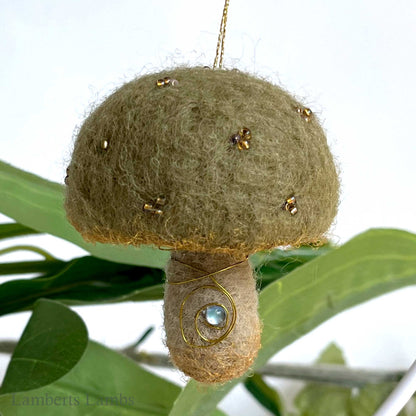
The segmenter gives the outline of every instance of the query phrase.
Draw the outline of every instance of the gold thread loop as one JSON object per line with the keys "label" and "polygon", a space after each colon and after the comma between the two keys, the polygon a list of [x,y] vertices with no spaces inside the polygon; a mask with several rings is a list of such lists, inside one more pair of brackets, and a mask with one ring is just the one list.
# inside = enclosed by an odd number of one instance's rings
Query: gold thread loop
{"label": "gold thread loop", "polygon": [[229,0],[225,0],[225,2],[223,12],[218,39],[217,44],[216,54],[213,67],[214,70],[217,66],[219,60],[219,62],[218,69],[223,67],[224,44],[225,42],[226,26],[228,14]]}
{"label": "gold thread loop", "polygon": [[200,280],[205,278],[210,277],[229,270],[247,261],[247,257],[246,259],[233,264],[215,272],[210,273],[206,272],[205,271],[188,264],[176,259],[172,259],[172,260],[181,264],[196,271],[203,273],[205,273],[204,275],[199,277],[190,279],[185,281],[175,282],[168,282],[169,284],[176,285],[185,284],[191,282]]}
{"label": "gold thread loop", "polygon": [[[216,280],[214,276],[229,270],[247,261],[248,258],[226,267],[220,270],[210,273],[200,269],[176,259],[171,259],[193,270],[204,273],[202,276],[179,282],[173,282],[167,281],[168,284],[177,285],[198,281],[207,278],[211,278],[212,284],[203,285],[196,288],[186,295],[181,304],[179,315],[179,321],[182,337],[185,343],[193,347],[200,348],[206,348],[217,344],[226,339],[235,327],[237,316],[236,306],[233,298],[229,292]],[[194,324],[195,330],[201,340],[207,343],[202,345],[196,344],[190,341],[186,336],[183,324],[184,309],[187,301],[192,295],[199,291],[208,289],[217,291],[225,295],[231,306],[232,311],[227,310],[229,309],[223,304],[212,302],[207,304],[198,309],[194,317]],[[216,338],[208,338],[202,333],[198,325],[201,313],[207,308],[214,305],[223,308],[226,314],[226,323],[220,327],[216,327],[204,321],[204,324],[215,329],[222,330],[226,329],[222,335]],[[231,311],[231,320],[230,317],[230,313]]]}

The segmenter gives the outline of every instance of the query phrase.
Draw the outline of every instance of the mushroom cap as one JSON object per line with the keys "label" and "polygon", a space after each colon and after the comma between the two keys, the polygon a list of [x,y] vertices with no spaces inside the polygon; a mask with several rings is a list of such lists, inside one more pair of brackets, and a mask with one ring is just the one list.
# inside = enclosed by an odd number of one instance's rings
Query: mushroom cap
{"label": "mushroom cap", "polygon": [[[333,220],[338,207],[339,185],[337,171],[323,131],[315,114],[306,117],[303,105],[280,87],[246,73],[234,70],[214,70],[201,67],[189,68],[182,67],[140,77],[121,86],[90,113],[79,130],[68,170],[65,206],[69,220],[87,241],[137,245],[152,244],[180,250],[213,252],[249,253],[282,245],[295,245],[320,242]],[[250,129],[249,149],[240,149],[235,136],[244,128]],[[293,196],[296,200],[297,213],[293,216],[285,207],[286,200]],[[155,82],[166,77],[178,81],[159,86]]]}

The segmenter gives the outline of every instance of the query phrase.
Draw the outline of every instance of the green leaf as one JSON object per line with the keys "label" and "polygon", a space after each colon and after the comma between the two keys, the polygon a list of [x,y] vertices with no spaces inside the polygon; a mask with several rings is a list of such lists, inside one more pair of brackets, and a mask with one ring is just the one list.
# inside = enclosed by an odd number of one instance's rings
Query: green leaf
{"label": "green leaf", "polygon": [[416,283],[416,235],[401,230],[375,229],[361,234],[354,238],[344,245],[298,268],[283,278],[268,286],[259,296],[259,309],[264,325],[262,340],[263,347],[255,366],[263,366],[272,355],[301,336],[341,311],[392,290]]}
{"label": "green leaf", "polygon": [[201,416],[205,416],[210,415],[213,410],[220,400],[226,396],[233,387],[235,387],[236,382],[229,383],[222,385],[214,386],[216,385],[202,385],[192,380],[191,380],[182,391],[177,398],[169,415],[170,416],[177,415],[188,416],[192,416],[196,415]]}
{"label": "green leaf", "polygon": [[351,392],[350,388],[314,384],[310,384],[305,387],[298,395],[295,400],[295,404],[300,411],[299,416],[351,416],[349,412],[349,404]]}
{"label": "green leaf", "polygon": [[19,245],[10,247],[0,250],[0,256],[6,254],[21,250],[34,252],[44,257],[44,261],[30,261],[6,263],[0,263],[0,276],[27,273],[37,273],[42,272],[46,275],[55,273],[65,265],[65,262],[56,259],[52,255],[38,247],[25,245]]}
{"label": "green leaf", "polygon": [[[262,347],[255,364],[254,370],[262,367],[277,352],[338,313],[372,298],[399,288],[416,283],[416,236],[405,231],[386,229],[373,229],[357,236],[344,245],[321,256],[296,269],[282,278],[272,283],[261,292],[259,298],[259,311],[263,322]],[[196,381],[190,381],[178,398],[170,416],[208,415],[217,403],[242,379],[238,379],[221,386],[211,386],[201,391]],[[191,412],[187,406],[192,400]]]}
{"label": "green leaf", "polygon": [[325,254],[335,248],[329,245],[325,245],[320,247],[316,247],[304,246],[297,249],[287,250],[276,249],[270,252],[260,252],[250,256],[250,263],[256,271],[256,274],[258,278],[258,285],[260,289],[264,289],[270,283],[281,278],[295,269],[323,254]]}
{"label": "green leaf", "polygon": [[14,219],[25,226],[30,227],[40,232],[45,232],[69,241],[83,248],[97,257],[122,263],[161,268],[163,269],[169,257],[169,252],[156,249],[149,246],[143,246],[139,248],[119,246],[107,244],[91,244],[84,241],[81,236],[70,224],[67,220],[63,205],[64,197],[64,186],[51,182],[16,168],[0,160],[0,187],[2,194],[0,201],[0,212]]}
{"label": "green leaf", "polygon": [[[0,395],[0,411],[6,415],[33,416],[54,416],[58,414],[64,416],[83,416],[92,414],[129,416],[168,415],[174,401],[180,391],[180,387],[148,372],[129,359],[94,342],[88,342],[85,325],[77,314],[58,302],[42,300],[37,303],[34,311],[12,357]],[[221,411],[214,410],[211,416],[225,416]]]}
{"label": "green leaf", "polygon": [[226,414],[222,411],[218,409],[215,410],[215,411],[210,414],[210,416],[226,416]]}
{"label": "green leaf", "polygon": [[[85,325],[77,314],[63,305],[53,301],[41,300],[37,305],[12,357],[0,395],[0,411],[6,415],[33,416],[54,416],[58,414],[64,416],[83,416],[91,414],[129,416],[168,415],[174,401],[180,391],[180,387],[148,372],[129,359],[94,342],[88,342]],[[225,416],[221,411],[214,410],[211,416]]]}
{"label": "green leaf", "polygon": [[39,273],[44,277],[52,275],[56,273],[60,270],[66,265],[66,261],[56,260],[45,260],[41,261],[25,261],[21,262],[1,263],[0,266],[0,276],[4,276],[16,274]]}
{"label": "green leaf", "polygon": [[283,407],[279,396],[277,392],[268,385],[259,374],[255,373],[253,376],[249,377],[245,380],[244,384],[246,388],[260,404],[270,411],[273,415],[280,416],[284,413],[282,411]]}
{"label": "green leaf", "polygon": [[[56,299],[71,305],[90,304],[109,302],[154,300],[163,298],[163,272],[159,269],[153,269],[105,261],[92,257],[87,257],[65,262],[54,259],[49,254],[38,248],[29,246],[17,246],[0,250],[0,254],[20,249],[31,250],[44,256],[46,261],[20,262],[0,264],[0,275],[24,273],[45,273],[35,279],[22,279],[7,282],[4,286],[0,285],[0,316],[9,313],[30,308],[34,301],[41,297]],[[277,250],[266,255],[256,254],[257,263],[263,276],[263,285],[281,277],[300,265],[319,255],[320,250],[305,247],[294,251],[297,255],[291,256],[286,252]],[[326,247],[323,252],[327,251]]]}
{"label": "green leaf", "polygon": [[[351,389],[337,386],[332,386],[316,383],[309,383],[299,392],[295,399],[295,404],[300,412],[300,416],[351,416],[349,412]],[[316,362],[319,364],[328,364],[345,365],[345,360],[341,350],[335,343],[330,343],[321,354]]]}
{"label": "green leaf", "polygon": [[61,304],[48,300],[40,300],[36,304],[32,315],[13,354],[5,376],[3,384],[0,390],[2,394],[33,389],[49,384],[60,378],[70,370],[79,361],[85,350],[88,340],[88,334],[85,325],[79,316]]}
{"label": "green leaf", "polygon": [[64,265],[58,273],[52,276],[13,280],[0,285],[0,316],[9,313],[30,308],[37,299],[46,298],[58,300],[71,305],[81,305],[113,302],[154,300],[163,298],[163,286],[164,274],[162,270],[116,263],[99,259],[91,256],[87,256],[70,261]]}
{"label": "green leaf", "polygon": [[[385,401],[396,385],[396,383],[385,383],[381,384],[373,385],[368,385],[360,389],[359,394],[351,399],[351,416],[372,416],[381,405]],[[403,409],[398,416],[406,416],[407,412]]]}
{"label": "green leaf", "polygon": [[28,235],[35,234],[39,234],[39,232],[23,225],[18,223],[6,223],[4,224],[0,224],[0,240],[2,239],[18,237]]}
{"label": "green leaf", "polygon": [[[16,414],[16,408],[21,416],[77,415],[84,416],[93,412],[102,415],[132,415],[136,416],[161,415],[167,415],[173,402],[180,391],[179,387],[160,378],[146,371],[130,360],[94,342],[90,341],[82,360],[69,372],[59,380],[45,387],[27,392],[10,395],[0,396],[0,408],[7,414]],[[42,398],[44,404],[48,398],[50,405],[42,405]]]}
{"label": "green leaf", "polygon": [[[84,355],[79,363],[62,378],[51,384],[39,389],[0,396],[0,408],[6,415],[33,416],[83,416],[93,414],[104,416],[148,416],[152,415],[161,416],[168,415],[174,401],[180,391],[180,387],[145,370],[129,359],[97,343],[90,341]],[[211,416],[223,416],[222,412],[214,411]]]}
{"label": "green leaf", "polygon": [[[308,415],[324,416],[328,414],[334,415],[357,416],[372,416],[388,396],[397,384],[393,383],[369,384],[359,389],[359,393],[355,395],[351,394],[351,388],[336,387],[317,383],[310,383],[301,391],[295,399],[295,403],[300,411],[300,416],[310,416]],[[321,354],[317,362],[320,364],[331,364],[344,365],[345,361],[343,357],[342,352],[335,344],[330,344]],[[410,416],[409,412],[404,410],[399,413],[399,416]]]}
{"label": "green leaf", "polygon": [[405,415],[408,416],[416,416],[416,399],[415,394],[409,401],[405,407]]}
{"label": "green leaf", "polygon": [[346,363],[343,354],[342,350],[334,343],[330,343],[321,354],[317,360],[316,363],[321,364],[326,364],[345,365]]}

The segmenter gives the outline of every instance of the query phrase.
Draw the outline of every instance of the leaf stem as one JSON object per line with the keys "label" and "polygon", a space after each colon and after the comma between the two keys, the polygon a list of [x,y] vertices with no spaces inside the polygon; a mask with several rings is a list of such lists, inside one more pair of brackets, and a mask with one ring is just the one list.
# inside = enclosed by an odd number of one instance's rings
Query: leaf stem
{"label": "leaf stem", "polygon": [[54,257],[49,253],[42,249],[34,246],[28,245],[18,245],[10,247],[0,250],[0,256],[6,254],[16,251],[31,251],[35,253],[39,254],[45,258],[45,260],[50,260],[48,261],[56,260],[56,258]]}

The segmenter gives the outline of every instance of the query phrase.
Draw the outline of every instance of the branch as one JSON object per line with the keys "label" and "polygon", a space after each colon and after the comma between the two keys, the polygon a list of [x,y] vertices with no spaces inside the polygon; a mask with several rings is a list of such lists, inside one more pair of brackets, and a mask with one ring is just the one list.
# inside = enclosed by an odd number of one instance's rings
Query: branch
{"label": "branch", "polygon": [[157,367],[174,368],[174,367],[167,355],[154,353],[152,354],[144,352],[136,351],[121,350],[117,351],[127,356],[137,362]]}
{"label": "branch", "polygon": [[258,374],[280,378],[285,378],[324,383],[335,384],[350,387],[359,387],[368,384],[377,384],[387,382],[398,382],[404,376],[405,371],[370,370],[357,368],[349,368],[341,365],[323,364],[317,364],[310,366],[305,365],[283,364],[269,364],[258,371]]}
{"label": "branch", "polygon": [[[280,378],[286,378],[305,381],[333,384],[351,387],[360,387],[366,384],[377,384],[387,382],[398,382],[404,375],[406,371],[389,371],[358,369],[354,369],[338,365],[321,364],[309,366],[307,365],[282,364],[268,364],[256,372],[262,375]],[[175,368],[166,354],[148,353],[142,351],[138,351],[130,346],[117,352],[125,355],[139,363],[157,367]],[[0,353],[12,354],[17,342],[7,340],[5,341],[0,341]]]}
{"label": "branch", "polygon": [[0,341],[0,354],[8,354],[8,355],[12,354],[18,342],[7,340],[4,341]]}
{"label": "branch", "polygon": [[[361,369],[354,369],[339,365],[326,365],[322,364],[316,365],[269,364],[257,371],[258,374],[279,378],[286,378],[305,381],[316,382],[340,385],[350,387],[359,387],[368,384],[378,384],[386,382],[398,382],[404,375],[406,371],[380,371]],[[135,351],[130,348],[118,351],[121,353],[140,363],[158,367],[174,368],[167,355],[161,354],[152,354],[140,351]]]}

